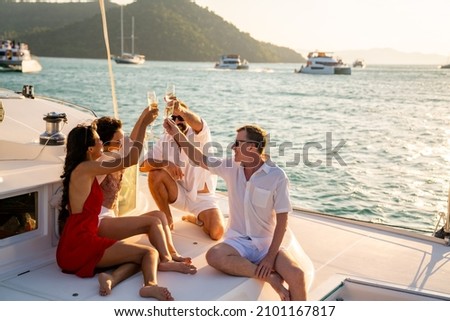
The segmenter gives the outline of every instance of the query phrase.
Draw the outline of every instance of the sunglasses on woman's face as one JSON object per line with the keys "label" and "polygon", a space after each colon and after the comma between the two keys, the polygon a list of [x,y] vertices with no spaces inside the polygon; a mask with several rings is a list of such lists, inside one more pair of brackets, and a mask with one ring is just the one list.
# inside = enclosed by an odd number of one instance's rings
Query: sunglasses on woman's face
{"label": "sunglasses on woman's face", "polygon": [[112,140],[104,143],[105,146],[109,146],[114,145],[116,147],[120,148],[122,146],[122,142],[119,140]]}

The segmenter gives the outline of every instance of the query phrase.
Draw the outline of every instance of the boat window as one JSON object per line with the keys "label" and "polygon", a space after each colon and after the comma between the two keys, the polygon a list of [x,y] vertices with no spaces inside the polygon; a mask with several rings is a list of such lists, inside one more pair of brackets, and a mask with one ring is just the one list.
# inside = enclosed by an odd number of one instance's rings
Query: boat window
{"label": "boat window", "polygon": [[135,209],[137,201],[137,193],[136,189],[137,185],[137,165],[130,167],[126,169],[122,177],[122,181],[121,186],[119,197],[119,216],[123,215]]}
{"label": "boat window", "polygon": [[24,194],[3,199],[0,199],[0,240],[31,231],[37,229],[38,225],[37,211],[38,191]]}

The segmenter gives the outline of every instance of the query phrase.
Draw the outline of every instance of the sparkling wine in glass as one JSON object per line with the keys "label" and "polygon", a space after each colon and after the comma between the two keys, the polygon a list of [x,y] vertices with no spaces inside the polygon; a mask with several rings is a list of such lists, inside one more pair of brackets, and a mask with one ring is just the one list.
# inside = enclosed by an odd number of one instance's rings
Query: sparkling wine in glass
{"label": "sparkling wine in glass", "polygon": [[173,107],[172,103],[169,107],[169,103],[176,99],[175,86],[173,83],[169,83],[166,88],[165,95],[164,99],[166,103],[165,114],[165,118],[169,118],[173,113]]}
{"label": "sparkling wine in glass", "polygon": [[[150,110],[153,109],[157,109],[158,107],[158,99],[155,92],[151,90],[147,92],[147,97],[148,107]],[[152,132],[154,122],[152,122],[149,127],[150,127],[150,130],[148,134],[150,139],[154,138],[153,137],[153,130]]]}
{"label": "sparkling wine in glass", "polygon": [[147,93],[147,97],[148,105],[150,109],[153,109],[158,107],[158,99],[156,95],[155,91],[148,91]]}

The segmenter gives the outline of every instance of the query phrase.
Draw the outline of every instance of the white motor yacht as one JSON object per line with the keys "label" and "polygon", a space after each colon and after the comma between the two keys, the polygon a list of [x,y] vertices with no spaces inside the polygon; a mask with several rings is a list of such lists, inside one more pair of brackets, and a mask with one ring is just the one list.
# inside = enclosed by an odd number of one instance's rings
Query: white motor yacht
{"label": "white motor yacht", "polygon": [[7,70],[19,71],[25,73],[38,72],[42,70],[42,66],[36,58],[37,57],[32,56],[27,43],[19,42],[8,40],[0,40],[1,45],[0,48],[0,68]]}
{"label": "white motor yacht", "polygon": [[351,68],[348,64],[343,63],[341,59],[334,57],[332,52],[314,51],[316,52],[310,52],[307,57],[307,61],[306,66],[301,66],[300,70],[294,70],[298,73],[313,74],[320,74],[329,75],[333,74],[344,75],[351,75]]}
{"label": "white motor yacht", "polygon": [[228,55],[224,55],[220,56],[220,58],[219,62],[215,64],[215,68],[220,69],[242,70],[250,69],[249,68],[249,64],[247,60],[243,59],[241,61],[240,55],[234,54],[226,54]]}

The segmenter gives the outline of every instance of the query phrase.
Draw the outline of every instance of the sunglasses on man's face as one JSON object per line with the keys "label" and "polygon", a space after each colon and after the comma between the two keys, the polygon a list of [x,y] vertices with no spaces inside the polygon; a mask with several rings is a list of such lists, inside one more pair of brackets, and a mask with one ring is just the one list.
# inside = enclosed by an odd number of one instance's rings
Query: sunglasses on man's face
{"label": "sunglasses on man's face", "polygon": [[180,121],[184,121],[183,117],[178,115],[172,115],[171,118],[174,122],[175,121],[178,119]]}
{"label": "sunglasses on man's face", "polygon": [[245,143],[253,143],[257,145],[257,147],[260,143],[256,141],[248,140],[235,140],[235,141],[233,145],[234,147],[238,147],[242,144]]}

